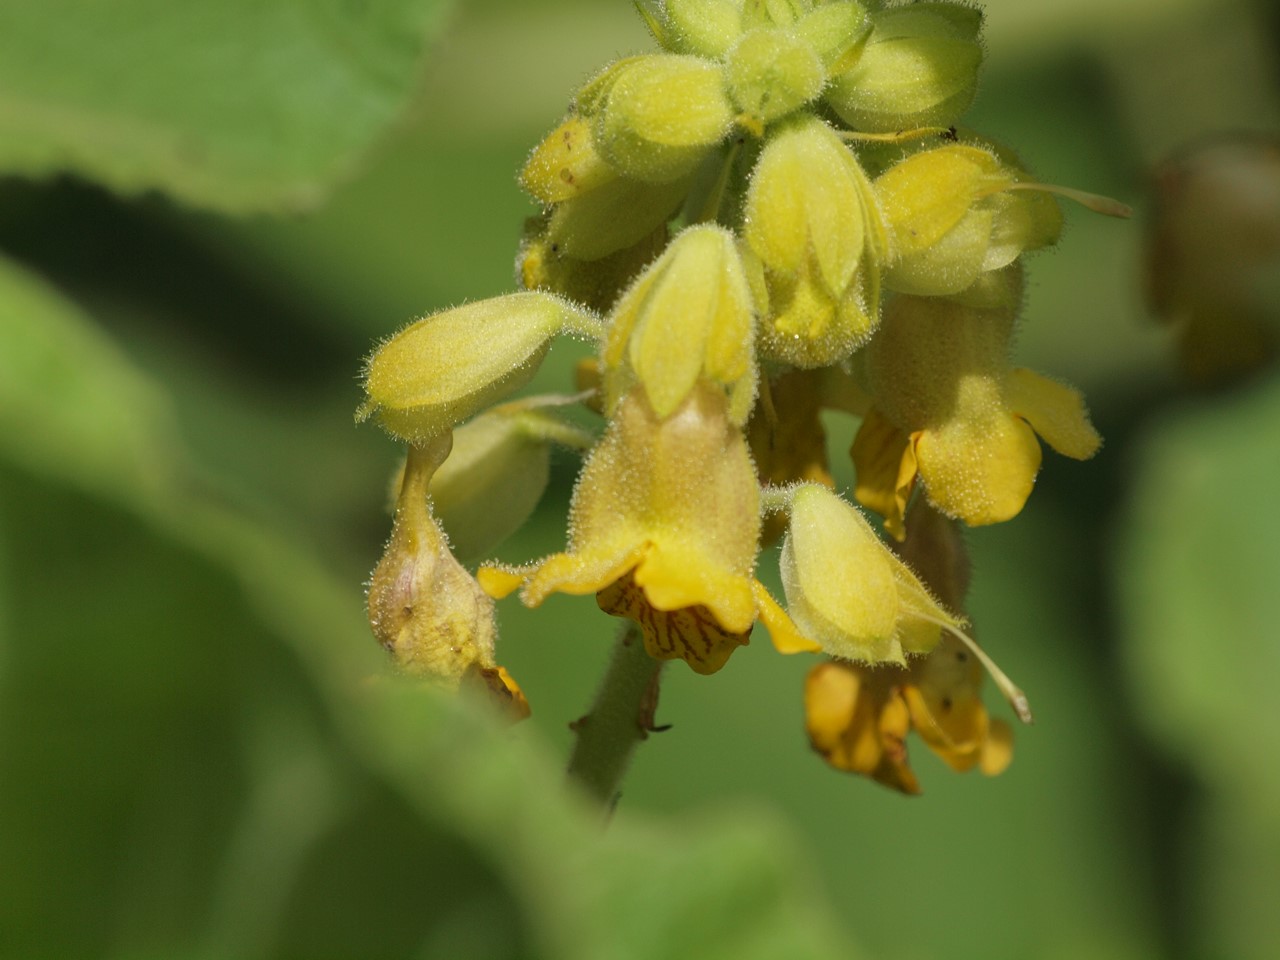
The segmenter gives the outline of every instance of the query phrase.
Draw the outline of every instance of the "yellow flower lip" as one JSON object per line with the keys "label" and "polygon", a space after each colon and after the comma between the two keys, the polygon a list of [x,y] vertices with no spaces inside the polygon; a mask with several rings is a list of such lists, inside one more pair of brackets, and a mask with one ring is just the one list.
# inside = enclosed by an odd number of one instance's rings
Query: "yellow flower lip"
{"label": "yellow flower lip", "polygon": [[[521,601],[537,607],[552,592],[578,594],[601,593],[628,576],[648,607],[667,614],[704,609],[725,635],[746,635],[757,616],[753,570],[759,535],[759,494],[753,467],[740,429],[728,419],[728,399],[720,388],[702,379],[673,414],[660,420],[640,385],[621,399],[608,430],[586,462],[571,505],[569,548],[525,569],[482,569],[481,582],[492,594],[503,595],[522,585]],[[693,635],[698,625],[689,621],[690,664],[698,670],[702,639]],[[602,600],[607,605],[638,611],[637,603],[614,592]]]}

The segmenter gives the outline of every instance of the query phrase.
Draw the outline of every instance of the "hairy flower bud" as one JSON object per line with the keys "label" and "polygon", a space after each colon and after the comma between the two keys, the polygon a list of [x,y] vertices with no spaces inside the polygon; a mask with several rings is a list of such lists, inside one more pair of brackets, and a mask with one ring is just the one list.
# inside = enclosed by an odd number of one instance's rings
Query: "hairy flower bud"
{"label": "hairy flower bud", "polygon": [[791,494],[790,520],[779,563],[790,616],[805,637],[819,644],[827,654],[852,661],[904,663],[906,654],[926,652],[937,645],[943,625],[956,627],[961,623],[938,604],[911,570],[886,547],[860,512],[824,486],[805,483]]}
{"label": "hairy flower bud", "polygon": [[698,57],[667,54],[658,54],[631,59],[615,73],[592,118],[595,150],[621,174],[644,182],[667,183],[690,175],[709,150],[725,137],[733,124],[734,112],[726,93],[721,65]]}
{"label": "hairy flower bud", "polygon": [[769,356],[804,368],[840,362],[868,337],[878,320],[879,266],[888,245],[870,184],[852,153],[829,126],[812,117],[788,124],[770,137],[751,176],[745,207],[744,239],[758,264],[747,264],[756,277],[763,322],[763,346]]}
{"label": "hairy flower bud", "polygon": [[968,108],[974,96],[983,52],[979,37],[983,16],[978,9],[957,3],[923,2],[891,7],[871,13],[872,31],[857,62],[848,71],[833,78],[825,96],[828,103],[853,129],[874,132],[892,132],[920,126],[952,123]]}
{"label": "hairy flower bud", "polygon": [[744,34],[729,52],[726,61],[726,74],[730,94],[738,108],[760,126],[787,114],[815,98],[821,92],[825,79],[823,62],[812,46],[790,33],[776,28],[759,28]]}
{"label": "hairy flower bud", "polygon": [[665,0],[664,10],[667,29],[665,35],[668,47],[674,52],[720,59],[732,45],[742,31],[742,2],[731,0]]}
{"label": "hairy flower bud", "polygon": [[732,395],[731,420],[740,425],[746,420],[755,392],[754,334],[751,295],[732,234],[714,225],[698,225],[681,231],[658,260],[648,267],[619,301],[610,319],[610,330],[603,354],[606,376],[606,408],[612,410],[634,381],[643,382],[650,404],[660,419],[670,416],[685,400],[701,377],[727,387]]}
{"label": "hairy flower bud", "polygon": [[408,326],[382,345],[369,360],[364,378],[368,398],[356,415],[361,420],[374,413],[389,432],[411,443],[421,443],[446,431],[484,407],[527,382],[533,376],[554,335],[569,331],[596,335],[600,330],[598,318],[563,300],[542,292],[524,292],[480,301],[428,316]]}
{"label": "hairy flower bud", "polygon": [[600,157],[593,145],[591,121],[577,114],[571,114],[534,149],[520,174],[520,185],[533,197],[547,205],[571,199],[588,192],[616,178],[619,173]]}
{"label": "hairy flower bud", "polygon": [[886,286],[903,293],[932,296],[954,295],[971,286],[982,273],[1003,269],[1024,252],[1055,243],[1062,228],[1063,217],[1054,198],[1044,192],[1008,189],[1022,180],[1022,171],[1006,164],[991,151],[968,145],[952,144],[914,154],[891,167],[874,184],[890,236],[893,256],[883,276]]}
{"label": "hairy flower bud", "polygon": [[692,177],[661,183],[649,183],[627,177],[616,177],[590,191],[556,204],[552,209],[546,232],[550,252],[584,261],[596,261],[640,244],[673,217],[685,199]]}

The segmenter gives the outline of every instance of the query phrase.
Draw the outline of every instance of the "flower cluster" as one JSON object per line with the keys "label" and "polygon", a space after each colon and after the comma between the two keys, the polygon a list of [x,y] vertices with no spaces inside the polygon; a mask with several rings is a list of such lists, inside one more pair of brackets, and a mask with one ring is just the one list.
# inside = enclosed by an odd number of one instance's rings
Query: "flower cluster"
{"label": "flower cluster", "polygon": [[[1067,457],[1089,458],[1100,444],[1075,390],[1010,364],[1010,347],[1023,297],[1022,255],[1055,243],[1063,222],[1054,191],[1107,210],[1106,201],[1038,184],[1009,150],[954,125],[973,99],[983,54],[980,11],[957,2],[879,3],[811,0],[668,0],[639,6],[663,52],[621,58],[580,89],[564,119],[531,153],[520,181],[544,211],[528,222],[516,266],[521,292],[448,310],[418,321],[379,347],[367,365],[363,411],[412,447],[392,541],[369,590],[374,630],[406,669],[451,681],[480,670],[508,700],[519,691],[493,661],[491,600],[516,592],[531,607],[555,592],[594,595],[603,611],[636,621],[652,658],[684,661],[701,675],[719,671],[762,621],[778,651],[826,653],[805,690],[810,738],[829,763],[915,793],[901,738],[912,728],[955,768],[999,772],[1010,758],[1008,727],[988,718],[978,690],[983,662],[1025,720],[1025,700],[963,631],[964,555],[956,524],[989,524],[1016,516],[1031,491],[1042,458],[1038,436]],[[486,549],[526,519],[546,480],[546,468],[515,466],[559,442],[588,452],[572,499],[566,549],[529,566],[484,565],[473,581],[448,554],[416,463],[439,460],[457,426],[453,456],[463,461],[448,496],[432,485],[434,502],[471,500]],[[534,397],[480,412],[526,383],[558,334],[593,340],[599,347],[573,398]],[[821,418],[824,408],[859,417],[853,498],[881,516],[896,553],[860,510],[834,490]],[[781,535],[782,604],[755,578],[761,547]],[[596,440],[559,418],[562,405],[579,401],[604,416]],[[463,523],[453,541],[472,540]]]}

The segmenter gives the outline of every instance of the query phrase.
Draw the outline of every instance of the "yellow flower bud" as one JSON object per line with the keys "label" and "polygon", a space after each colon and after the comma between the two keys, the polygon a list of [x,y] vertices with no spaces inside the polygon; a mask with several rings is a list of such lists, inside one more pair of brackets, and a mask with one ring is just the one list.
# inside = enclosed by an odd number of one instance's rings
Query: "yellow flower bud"
{"label": "yellow flower bud", "polygon": [[435,512],[456,554],[464,558],[481,556],[515,532],[531,516],[548,483],[551,443],[563,443],[582,450],[592,445],[592,436],[554,416],[546,406],[565,402],[560,398],[528,398],[488,410],[455,431],[452,453],[432,478],[429,490]]}
{"label": "yellow flower bud", "polygon": [[819,644],[829,655],[844,659],[871,662],[905,663],[905,654],[926,652],[938,643],[942,626],[958,627],[961,622],[941,607],[909,568],[881,541],[861,513],[823,485],[805,484],[791,494],[790,519],[779,562],[789,614],[803,636]]}
{"label": "yellow flower bud", "polygon": [[718,59],[726,53],[742,31],[742,2],[731,0],[665,0],[663,6],[668,29],[665,35],[673,52]]}
{"label": "yellow flower bud", "polygon": [[590,191],[616,178],[619,174],[599,156],[593,146],[591,121],[577,114],[571,114],[534,149],[521,172],[519,179],[522,187],[537,200],[548,205],[570,199]]}
{"label": "yellow flower bud", "polygon": [[813,99],[821,92],[825,79],[824,65],[817,52],[800,38],[777,28],[759,28],[743,34],[727,55],[726,70],[729,92],[738,108],[754,120],[757,125],[763,125],[789,113]]}
{"label": "yellow flower bud", "polygon": [[454,558],[428,507],[427,488],[432,475],[449,452],[452,438],[446,433],[421,446],[410,448],[398,501],[391,539],[371,579],[368,595],[368,612],[373,633],[404,671],[417,676],[436,679],[455,688],[470,669],[494,667],[495,632],[493,602]]}
{"label": "yellow flower bud", "polygon": [[975,94],[983,52],[979,37],[983,15],[979,9],[956,3],[924,2],[887,8],[871,13],[872,31],[858,60],[851,69],[833,78],[825,96],[828,103],[853,129],[871,132],[892,132],[922,126],[951,124],[968,108]]}
{"label": "yellow flower bud", "polygon": [[722,66],[699,57],[668,54],[656,54],[634,58],[616,73],[593,118],[595,150],[621,174],[645,182],[666,183],[688,177],[710,150],[728,134],[735,115],[726,93]]}
{"label": "yellow flower bud", "polygon": [[841,361],[868,337],[878,321],[879,265],[885,255],[887,242],[870,184],[851,152],[830,127],[815,118],[804,118],[777,131],[768,141],[751,176],[746,200],[743,236],[759,266],[747,265],[763,282],[763,347],[769,357],[802,367],[825,366]]}
{"label": "yellow flower bud", "polygon": [[619,301],[610,319],[610,331],[603,353],[606,376],[606,409],[611,410],[636,379],[644,385],[650,404],[660,420],[669,416],[682,404],[702,377],[727,387],[734,398],[730,418],[739,425],[745,421],[754,397],[755,379],[753,317],[750,292],[732,233],[715,225],[697,225],[680,232],[657,261],[647,268]]}
{"label": "yellow flower bud", "polygon": [[1007,190],[1021,179],[1021,172],[1005,164],[990,151],[971,146],[955,144],[916,153],[888,169],[874,184],[890,235],[893,257],[884,274],[885,284],[895,290],[918,295],[937,296],[957,294],[974,284],[981,274],[1006,267],[1022,253],[1057,242],[1063,218],[1055,200],[1046,193]]}
{"label": "yellow flower bud", "polygon": [[523,292],[476,302],[422,318],[398,333],[377,350],[367,364],[365,378],[366,401],[356,415],[361,420],[376,412],[380,423],[391,433],[411,443],[421,443],[446,431],[484,407],[530,381],[555,334],[566,332],[595,335],[602,331],[597,317],[559,298],[540,292]]}

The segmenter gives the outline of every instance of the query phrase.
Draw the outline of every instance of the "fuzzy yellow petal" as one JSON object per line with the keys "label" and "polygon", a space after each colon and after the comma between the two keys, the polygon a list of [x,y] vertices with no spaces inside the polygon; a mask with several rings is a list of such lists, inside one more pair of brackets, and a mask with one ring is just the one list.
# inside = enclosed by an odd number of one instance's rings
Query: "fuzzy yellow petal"
{"label": "fuzzy yellow petal", "polygon": [[777,651],[784,654],[817,652],[822,649],[819,644],[805,637],[799,630],[791,619],[762,584],[756,581],[754,587],[759,619],[764,624]]}
{"label": "fuzzy yellow petal", "polygon": [[1033,431],[1023,420],[997,411],[991,416],[949,422],[937,429],[922,431],[915,435],[915,456],[931,502],[946,515],[959,518],[972,526],[1001,522],[1018,515],[1030,494],[1041,462],[1041,449]]}
{"label": "fuzzy yellow petal", "polygon": [[1023,368],[1011,370],[1006,380],[1005,390],[1007,402],[1011,411],[1028,422],[1040,436],[1056,451],[1071,458],[1082,460],[1092,457],[1101,446],[1101,438],[1090,422],[1080,393],[1072,388]]}
{"label": "fuzzy yellow petal", "polygon": [[530,577],[521,594],[522,603],[531,607],[538,607],[552,592],[561,592],[573,595],[596,593],[633,568],[647,547],[642,543],[625,550],[619,542],[576,554],[568,553],[555,554],[544,561]]}
{"label": "fuzzy yellow petal", "polygon": [[476,576],[477,580],[486,593],[495,599],[502,599],[519,589],[527,580],[528,572],[513,568],[506,568],[495,566],[481,566],[477,571]]}

